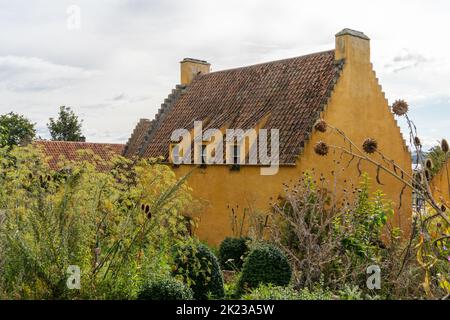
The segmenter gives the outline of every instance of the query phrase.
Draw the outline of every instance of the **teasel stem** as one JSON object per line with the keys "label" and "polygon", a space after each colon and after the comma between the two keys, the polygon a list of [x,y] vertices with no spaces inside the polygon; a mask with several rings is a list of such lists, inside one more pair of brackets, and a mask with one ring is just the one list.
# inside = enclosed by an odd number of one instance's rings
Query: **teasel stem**
{"label": "teasel stem", "polygon": [[[397,174],[393,171],[387,168],[381,164],[372,159],[368,157],[363,155],[359,155],[342,147],[338,146],[330,145],[330,147],[340,150],[345,153],[349,155],[354,156],[359,159],[367,161],[371,163],[377,167],[377,168],[381,169],[397,179],[398,180],[406,185],[413,190],[417,189],[409,182],[402,178]],[[432,217],[441,216],[448,225],[450,225],[450,221],[442,212],[440,207],[436,203],[429,195],[431,194],[428,189],[426,194],[423,194],[420,192],[417,193],[424,198],[426,202],[432,206],[436,210],[437,214],[434,216],[428,217],[424,222],[424,223],[431,219]]]}
{"label": "teasel stem", "polygon": [[448,158],[446,153],[445,156],[445,160],[444,164],[446,172],[446,175],[448,187],[448,195],[450,198],[450,181],[449,177],[448,162]]}
{"label": "teasel stem", "polygon": [[[365,158],[367,158],[360,148],[341,130],[329,124],[327,124],[327,126],[335,131],[342,137]],[[380,155],[384,161],[388,162],[394,166],[394,170],[398,169],[398,170],[402,172],[402,174],[411,180],[413,180],[413,176],[411,175],[395,163],[395,161],[385,156],[384,154],[377,150],[376,153]],[[380,165],[382,164],[378,164],[376,165]],[[427,190],[422,190],[425,191]]]}

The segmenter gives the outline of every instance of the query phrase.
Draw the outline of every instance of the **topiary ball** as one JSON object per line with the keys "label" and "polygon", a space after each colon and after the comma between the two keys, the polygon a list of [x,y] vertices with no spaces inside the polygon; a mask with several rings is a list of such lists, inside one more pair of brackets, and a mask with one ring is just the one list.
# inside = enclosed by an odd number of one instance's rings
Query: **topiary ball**
{"label": "topiary ball", "polygon": [[251,250],[244,263],[241,276],[237,286],[238,294],[241,294],[247,290],[256,288],[261,284],[271,284],[275,286],[287,286],[289,283],[292,275],[292,271],[286,256],[279,248],[269,244],[261,244]]}
{"label": "topiary ball", "polygon": [[181,276],[186,284],[188,284],[193,291],[195,299],[204,300],[210,298],[219,299],[223,298],[225,294],[224,291],[223,276],[217,259],[208,247],[202,244],[199,244],[195,246],[190,245],[176,248],[174,252],[174,265],[175,263],[173,274]]}
{"label": "topiary ball", "polygon": [[248,253],[249,249],[247,244],[248,238],[230,238],[228,237],[222,241],[219,250],[219,261],[222,269],[227,270],[235,271],[236,270],[241,270],[245,257]]}
{"label": "topiary ball", "polygon": [[189,300],[193,299],[193,291],[187,286],[183,282],[179,281],[174,278],[163,278],[153,279],[145,283],[141,288],[138,293],[137,299],[140,300]]}

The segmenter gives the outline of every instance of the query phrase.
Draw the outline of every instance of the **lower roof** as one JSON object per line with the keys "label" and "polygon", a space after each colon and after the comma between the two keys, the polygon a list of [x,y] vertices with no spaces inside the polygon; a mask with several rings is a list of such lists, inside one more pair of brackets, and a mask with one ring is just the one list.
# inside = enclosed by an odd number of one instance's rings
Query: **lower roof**
{"label": "lower roof", "polygon": [[[53,141],[41,140],[33,141],[33,145],[38,147],[43,152],[50,167],[55,170],[61,169],[60,165],[64,160],[73,161],[86,161],[95,162],[97,156],[103,163],[109,161],[114,157],[122,154],[125,146],[124,144],[95,143],[81,142]],[[100,162],[97,166],[99,170],[108,170],[109,166]]]}

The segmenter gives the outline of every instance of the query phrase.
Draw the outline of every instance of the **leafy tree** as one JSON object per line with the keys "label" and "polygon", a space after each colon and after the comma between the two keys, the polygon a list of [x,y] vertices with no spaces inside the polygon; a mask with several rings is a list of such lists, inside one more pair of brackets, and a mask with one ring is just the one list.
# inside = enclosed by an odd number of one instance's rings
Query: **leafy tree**
{"label": "leafy tree", "polygon": [[35,137],[36,132],[33,124],[28,119],[21,115],[12,112],[0,116],[0,147],[4,147],[7,146],[11,147],[19,144],[24,141],[31,140]]}
{"label": "leafy tree", "polygon": [[70,107],[61,106],[59,112],[58,119],[50,118],[47,126],[50,132],[53,141],[84,141],[85,139],[81,132],[82,122]]}

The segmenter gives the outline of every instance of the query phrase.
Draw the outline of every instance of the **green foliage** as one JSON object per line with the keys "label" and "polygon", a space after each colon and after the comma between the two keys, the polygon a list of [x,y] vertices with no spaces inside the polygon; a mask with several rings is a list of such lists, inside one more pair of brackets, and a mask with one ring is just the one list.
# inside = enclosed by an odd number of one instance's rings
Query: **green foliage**
{"label": "green foliage", "polygon": [[191,289],[186,285],[182,282],[174,278],[168,277],[162,277],[152,279],[145,282],[140,289],[136,299],[143,300],[189,300],[193,299],[193,293]]}
{"label": "green foliage", "polygon": [[258,286],[258,287],[246,294],[241,297],[242,300],[300,300],[300,293],[291,287],[275,286],[271,284],[262,284]]}
{"label": "green foliage", "polygon": [[[294,270],[294,283],[296,287],[312,289],[315,283],[319,282],[322,276],[325,280],[324,286],[335,292],[345,289],[346,285],[359,286],[364,294],[373,293],[366,290],[366,271],[367,267],[374,264],[380,266],[383,276],[383,291],[379,295],[388,296],[388,290],[393,294],[413,295],[418,285],[414,276],[408,277],[405,270],[401,270],[403,261],[410,262],[404,258],[406,244],[400,241],[401,236],[399,230],[391,227],[386,229],[388,218],[393,215],[392,204],[384,199],[384,195],[380,191],[370,192],[370,180],[365,174],[361,183],[357,186],[339,196],[339,203],[334,202],[335,193],[328,190],[326,183],[322,179],[318,183],[312,179],[310,174],[305,174],[298,184],[287,190],[286,198],[274,206],[272,237],[288,256]],[[390,236],[389,245],[381,240],[383,235]]]}
{"label": "green foliage", "polygon": [[262,284],[272,284],[276,286],[285,286],[289,284],[292,275],[292,271],[287,258],[283,252],[275,246],[268,244],[258,244],[251,250],[244,263],[241,276],[239,280],[238,291],[242,293],[249,289],[255,288]]}
{"label": "green foliage", "polygon": [[296,290],[290,286],[286,287],[276,286],[271,285],[273,284],[262,284],[249,293],[242,296],[242,300],[331,300],[334,298],[333,294],[329,291],[323,289],[320,285],[316,286],[313,290],[306,288],[300,290]]}
{"label": "green foliage", "polygon": [[227,282],[225,278],[225,282],[224,286],[225,294],[225,299],[228,300],[234,300],[239,299],[239,295],[237,294],[240,275],[239,273],[235,273],[233,277],[229,278]]}
{"label": "green foliage", "polygon": [[446,162],[448,157],[442,150],[440,145],[431,148],[426,156],[432,160],[433,165],[431,169],[428,169],[431,171],[431,175],[433,176],[437,174],[443,166],[445,162]]}
{"label": "green foliage", "polygon": [[331,291],[329,291],[320,286],[314,286],[311,290],[307,287],[300,290],[300,300],[334,300],[335,298]]}
{"label": "green foliage", "polygon": [[390,204],[384,200],[384,196],[380,191],[376,191],[372,197],[370,197],[369,187],[370,187],[368,175],[364,175],[358,191],[358,195],[353,209],[344,214],[342,219],[335,219],[335,228],[343,235],[342,242],[344,248],[360,257],[370,260],[378,260],[380,252],[381,235],[384,226],[386,225],[388,217],[393,215],[393,210]]}
{"label": "green foliage", "polygon": [[50,132],[53,141],[84,141],[85,139],[81,132],[82,124],[82,120],[79,120],[77,115],[73,111],[70,107],[61,106],[59,112],[58,119],[50,118],[47,126]]}
{"label": "green foliage", "polygon": [[222,241],[219,250],[219,260],[221,265],[224,270],[241,270],[245,256],[246,256],[249,250],[247,242],[250,238],[227,238]]}
{"label": "green foliage", "polygon": [[[17,299],[76,299],[80,298],[97,299],[129,299],[134,297],[142,281],[150,274],[170,274],[171,247],[189,240],[182,213],[191,202],[190,190],[184,185],[185,178],[178,180],[169,167],[142,161],[133,166],[129,161],[120,157],[106,164],[113,168],[107,172],[98,172],[94,165],[86,162],[78,163],[66,162],[63,170],[56,172],[50,169],[39,152],[31,147],[14,149],[9,153],[4,149],[0,149],[0,214],[3,221],[0,225],[0,296]],[[69,265],[78,265],[81,270],[81,290],[68,290],[66,286],[67,275],[66,271]],[[141,211],[142,204],[148,205],[149,213]]]}
{"label": "green foliage", "polygon": [[361,290],[360,290],[358,286],[354,286],[352,287],[348,285],[345,285],[343,289],[339,291],[339,298],[342,300],[363,300],[363,294]]}
{"label": "green foliage", "polygon": [[10,148],[14,146],[18,145],[23,142],[27,142],[32,140],[35,136],[36,132],[33,124],[27,119],[23,116],[12,112],[0,116],[0,147],[8,146]]}
{"label": "green foliage", "polygon": [[193,244],[174,247],[174,268],[173,272],[175,276],[181,277],[186,284],[190,286],[194,293],[194,298],[202,300],[209,298],[220,299],[224,297],[224,287],[222,273],[217,259],[208,247],[202,244]]}

